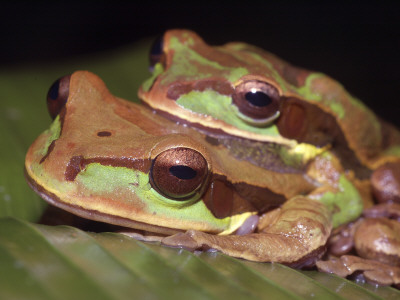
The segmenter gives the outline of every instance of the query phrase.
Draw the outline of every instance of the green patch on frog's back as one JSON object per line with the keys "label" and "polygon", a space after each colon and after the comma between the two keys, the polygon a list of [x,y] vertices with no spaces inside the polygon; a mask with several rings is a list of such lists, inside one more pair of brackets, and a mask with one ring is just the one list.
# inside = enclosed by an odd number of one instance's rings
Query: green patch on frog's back
{"label": "green patch on frog's back", "polygon": [[[327,99],[320,94],[313,91],[313,81],[323,78],[328,77],[328,76],[320,72],[316,72],[311,74],[306,78],[304,86],[296,89],[295,88],[296,92],[306,99],[315,102],[322,102],[326,106],[330,108],[340,119],[344,118],[346,111],[342,104],[341,105],[340,99]],[[354,107],[363,111],[368,112],[368,108],[358,99],[352,96],[346,91],[342,85],[335,81],[336,86],[337,84],[337,89],[341,89],[343,93],[346,93],[346,100]]]}
{"label": "green patch on frog's back", "polygon": [[[231,82],[235,82],[243,76],[250,72],[244,67],[226,67],[219,64],[218,62],[207,59],[191,48],[186,44],[181,43],[178,38],[172,37],[170,41],[170,47],[174,52],[173,59],[169,67],[165,76],[160,83],[163,85],[167,85],[179,79],[190,80],[200,80],[212,76],[212,70],[217,70],[220,75]],[[206,72],[200,72],[200,66],[205,67],[211,71]]]}

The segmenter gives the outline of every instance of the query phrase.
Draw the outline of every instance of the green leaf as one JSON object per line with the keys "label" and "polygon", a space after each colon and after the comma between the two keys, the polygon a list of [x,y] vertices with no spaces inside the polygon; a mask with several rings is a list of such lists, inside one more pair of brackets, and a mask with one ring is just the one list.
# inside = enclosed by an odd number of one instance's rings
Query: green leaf
{"label": "green leaf", "polygon": [[256,263],[235,259],[219,253],[205,253],[195,254],[184,250],[169,248],[155,244],[140,242],[117,233],[86,233],[70,226],[49,226],[34,224],[14,218],[1,218],[0,223],[0,298],[5,299],[129,299],[133,298],[146,299],[306,299],[395,299],[400,296],[400,291],[387,287],[376,288],[368,285],[361,286],[338,277],[316,272],[295,270],[278,264]]}
{"label": "green leaf", "polygon": [[94,72],[103,79],[113,94],[132,101],[138,101],[136,94],[140,83],[150,76],[147,70],[147,53],[150,42],[145,42],[135,47],[120,49],[104,54],[95,55],[53,65],[32,65],[0,70],[0,134],[1,138],[0,155],[1,166],[0,173],[0,299],[202,299],[400,299],[400,292],[390,287],[377,287],[367,284],[359,284],[334,276],[313,271],[299,271],[278,264],[256,263],[232,258],[219,253],[193,253],[149,243],[142,243],[116,233],[86,233],[73,227],[61,226],[54,227],[34,224],[40,217],[46,205],[26,184],[23,173],[24,157],[29,146],[38,135],[50,125],[45,100],[48,89],[54,80],[75,70],[84,69]]}

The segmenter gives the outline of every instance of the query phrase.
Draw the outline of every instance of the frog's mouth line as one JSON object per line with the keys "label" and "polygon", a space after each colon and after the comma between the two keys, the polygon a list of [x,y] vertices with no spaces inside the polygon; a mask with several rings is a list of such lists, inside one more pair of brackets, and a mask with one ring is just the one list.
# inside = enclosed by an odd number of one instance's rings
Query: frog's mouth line
{"label": "frog's mouth line", "polygon": [[[94,210],[87,209],[77,205],[69,204],[62,202],[59,197],[52,193],[47,191],[33,179],[29,175],[25,167],[24,169],[24,175],[29,186],[47,202],[52,205],[66,211],[83,218],[115,225],[127,228],[149,232],[166,236],[174,235],[175,234],[184,232],[187,230],[172,228],[149,224],[114,215],[107,214]],[[253,232],[258,224],[258,215],[250,215],[238,228],[235,233],[241,235]]]}
{"label": "frog's mouth line", "polygon": [[39,184],[33,179],[29,175],[25,167],[24,169],[24,174],[27,181],[28,185],[48,203],[61,209],[69,212],[80,217],[88,219],[102,222],[116,225],[128,228],[132,228],[161,234],[164,235],[171,235],[179,233],[186,230],[181,230],[153,225],[117,216],[107,214],[94,210],[89,210],[76,205],[68,204],[64,203],[55,195],[47,191]]}

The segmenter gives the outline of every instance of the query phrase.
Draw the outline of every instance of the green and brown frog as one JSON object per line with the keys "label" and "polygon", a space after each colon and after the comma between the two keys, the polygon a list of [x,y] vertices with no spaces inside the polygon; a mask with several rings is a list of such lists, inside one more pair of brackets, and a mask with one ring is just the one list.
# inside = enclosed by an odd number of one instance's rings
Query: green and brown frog
{"label": "green and brown frog", "polygon": [[[48,92],[48,105],[54,120],[50,128],[37,139],[27,153],[25,166],[28,182],[47,202],[83,217],[139,230],[143,239],[150,240],[157,239],[167,245],[192,249],[216,249],[229,255],[255,261],[273,261],[295,266],[311,266],[323,256],[332,230],[360,218],[364,207],[372,206],[369,178],[374,170],[399,161],[399,133],[391,126],[382,122],[366,107],[335,81],[325,75],[294,67],[273,55],[258,48],[242,43],[232,43],[212,48],[193,32],[182,30],[173,30],[167,32],[151,51],[153,75],[140,87],[139,96],[146,105],[132,103],[111,95],[102,81],[93,73],[78,71],[57,81]],[[383,195],[381,176],[373,186],[376,195]]]}

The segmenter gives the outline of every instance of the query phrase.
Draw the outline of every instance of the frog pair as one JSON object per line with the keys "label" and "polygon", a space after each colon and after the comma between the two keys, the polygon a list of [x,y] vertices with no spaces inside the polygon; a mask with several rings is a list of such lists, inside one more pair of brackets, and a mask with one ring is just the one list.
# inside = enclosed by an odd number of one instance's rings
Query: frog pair
{"label": "frog pair", "polygon": [[[243,43],[230,43],[220,47],[212,47],[206,44],[194,33],[182,30],[168,31],[153,48],[151,55],[153,74],[140,88],[139,97],[146,105],[138,105],[111,95],[102,81],[92,73],[80,71],[56,81],[48,95],[48,105],[55,122],[33,144],[27,153],[25,166],[28,183],[48,202],[80,216],[140,230],[142,239],[159,240],[164,244],[191,249],[216,249],[230,255],[256,261],[275,261],[298,267],[314,265],[324,254],[332,231],[360,218],[364,209],[373,206],[371,188],[383,202],[391,202],[397,194],[396,188],[387,193],[387,176],[376,174],[372,186],[369,179],[375,169],[386,174],[400,158],[400,135],[396,129],[380,121],[372,112],[329,77],[292,66],[268,52]],[[397,225],[391,234],[396,235],[400,230]],[[378,253],[387,258],[393,253]],[[381,215],[387,215],[388,209],[383,209]]]}

